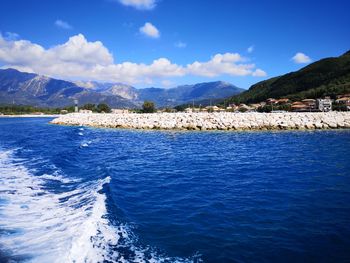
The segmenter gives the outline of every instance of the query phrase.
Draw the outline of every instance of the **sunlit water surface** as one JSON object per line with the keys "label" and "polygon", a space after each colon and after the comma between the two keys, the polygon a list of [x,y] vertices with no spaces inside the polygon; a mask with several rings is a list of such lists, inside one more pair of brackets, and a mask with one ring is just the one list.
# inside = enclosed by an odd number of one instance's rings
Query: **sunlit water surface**
{"label": "sunlit water surface", "polygon": [[48,124],[49,119],[21,118],[1,118],[0,123],[0,262],[202,262],[350,262],[350,131],[238,132],[177,132],[120,130],[57,126]]}

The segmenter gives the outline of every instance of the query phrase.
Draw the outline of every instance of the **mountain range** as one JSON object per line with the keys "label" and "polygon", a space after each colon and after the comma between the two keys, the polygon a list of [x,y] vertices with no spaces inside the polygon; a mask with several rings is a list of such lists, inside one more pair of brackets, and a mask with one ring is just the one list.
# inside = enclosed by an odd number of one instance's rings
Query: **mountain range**
{"label": "mountain range", "polygon": [[7,104],[28,105],[44,107],[65,107],[73,104],[74,99],[78,100],[80,105],[88,103],[107,103],[112,107],[135,108],[140,107],[145,100],[149,100],[154,101],[157,107],[173,106],[194,101],[217,99],[231,96],[239,93],[245,91],[229,83],[220,81],[178,86],[170,89],[154,88],[137,89],[129,85],[118,83],[103,83],[92,81],[78,81],[74,82],[56,79],[31,73],[27,73],[12,69],[0,69],[0,104]]}
{"label": "mountain range", "polygon": [[266,80],[253,85],[246,91],[234,96],[230,98],[230,101],[236,103],[254,103],[263,101],[269,98],[280,98],[285,97],[294,100],[299,100],[307,98],[312,98],[314,99],[326,96],[330,96],[334,98],[338,95],[350,93],[350,51],[349,51],[338,57],[325,58],[310,64],[300,70]]}
{"label": "mountain range", "polygon": [[284,97],[294,100],[309,98],[318,98],[326,96],[334,97],[339,94],[350,93],[350,51],[338,57],[326,58],[310,64],[300,70],[266,80],[253,85],[247,90],[241,89],[229,83],[220,81],[194,84],[195,85],[183,85],[168,89],[155,88],[155,87],[140,89],[121,83],[103,83],[92,81],[78,81],[74,82],[56,79],[31,73],[20,72],[14,69],[0,69],[0,104],[8,104],[27,105],[45,107],[63,107],[73,105],[74,98],[78,100],[80,105],[88,103],[106,103],[115,108],[140,108],[144,100],[151,100],[159,107],[174,106],[184,104],[217,102],[227,97],[229,102],[240,103],[253,103],[263,101],[269,98],[279,98]]}

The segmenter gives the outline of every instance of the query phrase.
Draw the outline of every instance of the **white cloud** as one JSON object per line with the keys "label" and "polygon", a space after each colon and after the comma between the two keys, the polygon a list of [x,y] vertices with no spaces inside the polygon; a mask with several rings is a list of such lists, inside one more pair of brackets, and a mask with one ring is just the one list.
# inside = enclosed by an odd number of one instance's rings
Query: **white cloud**
{"label": "white cloud", "polygon": [[149,10],[153,9],[156,5],[156,0],[119,0],[120,3],[126,6],[130,6],[140,10]]}
{"label": "white cloud", "polygon": [[57,20],[56,20],[54,24],[59,28],[60,28],[64,29],[69,30],[73,28],[69,23],[59,19]]}
{"label": "white cloud", "polygon": [[299,64],[310,63],[312,61],[310,57],[304,54],[305,53],[298,52],[298,54],[297,52],[293,58],[292,56],[292,60],[296,63]]}
{"label": "white cloud", "polygon": [[158,29],[152,24],[148,22],[146,22],[145,25],[139,28],[139,31],[146,36],[153,38],[158,38],[160,37],[160,33]]}
{"label": "white cloud", "polygon": [[238,63],[240,62],[244,62],[246,59],[242,57],[237,53],[227,53],[223,54],[217,54],[210,60],[206,62],[199,62],[197,61],[191,64],[187,65],[189,72],[194,75],[209,77],[215,77],[224,74],[236,76],[243,76],[252,75],[252,69],[256,68],[254,64],[250,64]]}
{"label": "white cloud", "polygon": [[254,45],[253,45],[249,47],[248,46],[247,51],[248,53],[252,53],[254,50]]}
{"label": "white cloud", "polygon": [[79,34],[69,38],[69,39],[65,44],[56,46],[52,48],[48,51],[48,55],[56,58],[60,61],[65,62],[80,63],[86,65],[93,65],[97,64],[104,65],[108,65],[113,63],[113,56],[104,45],[100,41],[92,42],[88,42],[82,34]]}
{"label": "white cloud", "polygon": [[161,83],[162,86],[165,87],[169,88],[170,87],[175,85],[172,81],[168,80],[162,80]]}
{"label": "white cloud", "polygon": [[178,48],[183,48],[187,47],[187,44],[181,41],[179,41],[175,43],[174,46]]}
{"label": "white cloud", "polygon": [[121,82],[132,84],[139,83],[151,83],[154,81],[159,81],[165,86],[171,82],[165,81],[170,78],[190,75],[208,77],[216,77],[221,75],[240,76],[267,76],[264,71],[256,68],[254,64],[245,63],[247,60],[236,53],[215,54],[209,61],[200,62],[196,61],[187,65],[180,65],[173,63],[168,58],[157,58],[150,64],[127,62],[115,63],[113,55],[100,41],[92,42],[87,41],[84,35],[80,34],[70,37],[66,43],[62,44],[46,49],[39,45],[26,40],[11,41],[4,38],[0,35],[0,61],[6,69],[8,67],[16,68],[23,71],[32,72],[58,78],[77,80],[91,80]]}
{"label": "white cloud", "polygon": [[257,77],[263,77],[267,76],[267,73],[264,71],[260,69],[256,69],[252,74],[252,76]]}

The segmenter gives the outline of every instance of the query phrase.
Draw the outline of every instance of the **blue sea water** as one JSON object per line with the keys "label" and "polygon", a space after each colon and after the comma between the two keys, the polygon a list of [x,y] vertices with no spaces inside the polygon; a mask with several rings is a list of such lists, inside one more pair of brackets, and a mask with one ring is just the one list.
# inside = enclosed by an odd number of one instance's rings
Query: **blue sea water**
{"label": "blue sea water", "polygon": [[0,123],[0,262],[218,262],[350,262],[350,130],[326,131],[246,132],[202,132],[146,131],[102,129],[50,125],[46,118],[1,118]]}

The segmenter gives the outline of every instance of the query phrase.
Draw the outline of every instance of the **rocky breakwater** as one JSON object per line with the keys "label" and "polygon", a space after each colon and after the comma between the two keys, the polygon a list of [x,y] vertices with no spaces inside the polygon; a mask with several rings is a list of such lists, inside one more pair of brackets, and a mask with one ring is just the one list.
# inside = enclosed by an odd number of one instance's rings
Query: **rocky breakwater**
{"label": "rocky breakwater", "polygon": [[263,130],[312,129],[327,129],[350,128],[350,112],[304,113],[236,113],[223,112],[221,113],[164,113],[142,114],[90,114],[74,113],[60,116],[50,122],[54,124],[72,125],[113,128],[153,129],[171,130],[169,129],[186,130]]}

